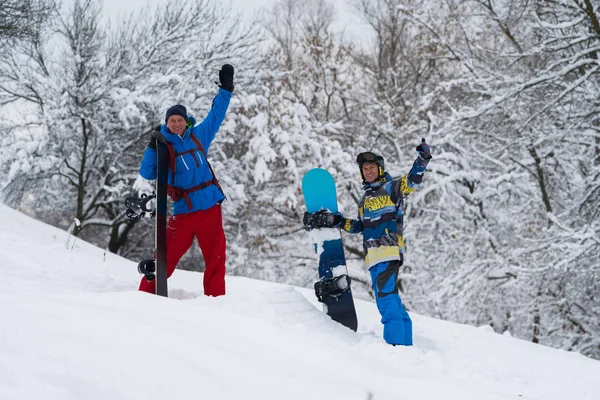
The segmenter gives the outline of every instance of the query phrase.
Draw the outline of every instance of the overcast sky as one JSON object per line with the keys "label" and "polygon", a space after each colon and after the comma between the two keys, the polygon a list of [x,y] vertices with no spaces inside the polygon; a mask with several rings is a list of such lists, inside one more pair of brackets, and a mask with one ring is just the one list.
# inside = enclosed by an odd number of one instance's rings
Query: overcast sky
{"label": "overcast sky", "polygon": [[[344,32],[344,36],[348,39],[352,38],[364,43],[365,32],[368,30],[348,5],[348,0],[330,0],[336,7],[335,21],[332,25],[332,29],[336,32]],[[130,13],[140,9],[147,5],[165,4],[168,0],[104,0],[104,12],[107,17],[113,19],[117,18],[121,15]],[[250,18],[254,13],[266,8],[270,5],[277,3],[277,0],[231,0],[232,8],[234,12],[238,12]],[[228,0],[220,0],[224,2]]]}
{"label": "overcast sky", "polygon": [[[151,5],[164,3],[168,0],[104,0],[104,9],[108,16],[117,16],[121,13],[127,13],[138,10],[146,5],[151,4]],[[238,11],[244,14],[252,14],[254,9],[274,2],[274,0],[231,0],[234,11]]]}
{"label": "overcast sky", "polygon": [[[364,32],[369,31],[363,23],[359,23],[359,19],[347,4],[347,0],[330,0],[336,7],[336,13],[334,22],[331,28],[336,32],[344,32],[344,36],[347,40],[351,40],[356,44],[369,45],[368,35]],[[112,20],[116,20],[122,15],[126,15],[141,9],[148,5],[153,5],[165,3],[170,0],[104,0],[104,15]],[[233,11],[242,13],[250,18],[256,10],[256,12],[277,2],[277,0],[231,0]],[[23,110],[24,105],[19,103],[17,106],[11,105],[3,107],[0,111],[0,118],[8,118],[12,119],[15,114],[22,118]],[[64,2],[68,5],[71,0],[67,0]],[[16,107],[20,110],[17,114],[15,110]]]}

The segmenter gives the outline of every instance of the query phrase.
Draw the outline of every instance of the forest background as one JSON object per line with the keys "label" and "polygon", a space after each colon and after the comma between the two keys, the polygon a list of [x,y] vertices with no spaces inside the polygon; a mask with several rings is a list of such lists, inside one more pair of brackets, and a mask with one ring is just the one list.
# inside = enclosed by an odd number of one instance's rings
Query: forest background
{"label": "forest background", "polygon": [[[361,151],[374,151],[385,156],[387,170],[395,177],[409,172],[422,136],[431,144],[434,153],[422,186],[409,197],[405,222],[406,256],[399,283],[408,311],[472,325],[490,325],[497,332],[600,359],[600,0],[358,0],[342,2],[362,24],[359,32],[333,28],[340,1],[314,0],[273,2],[250,20],[217,0],[183,0],[148,7],[106,23],[100,0],[74,0],[61,4],[48,0],[0,0],[0,139],[0,187],[4,203],[133,261],[149,257],[153,246],[152,220],[134,224],[125,218],[123,199],[131,194],[150,129],[163,121],[166,107],[182,102],[198,120],[206,116],[216,91],[217,70],[226,62],[236,66],[235,90],[228,114],[210,150],[210,159],[228,198],[223,207],[228,247],[228,274],[310,287],[317,277],[311,240],[302,227],[301,177],[310,167],[326,168],[335,176],[341,212],[353,218],[363,188],[354,157]],[[367,298],[371,292],[367,271],[362,267],[361,236],[343,235],[355,294]],[[202,253],[194,246],[179,268],[203,271]]]}

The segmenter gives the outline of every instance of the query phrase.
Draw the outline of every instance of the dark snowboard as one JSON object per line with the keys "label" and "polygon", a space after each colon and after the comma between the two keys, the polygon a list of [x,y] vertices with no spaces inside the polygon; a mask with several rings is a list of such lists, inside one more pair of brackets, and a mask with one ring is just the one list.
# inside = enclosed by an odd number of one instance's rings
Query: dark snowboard
{"label": "dark snowboard", "polygon": [[[156,280],[156,294],[161,296],[168,297],[166,258],[167,196],[168,172],[169,159],[168,150],[163,136],[160,132],[160,126],[156,131],[152,132],[152,140],[156,143],[157,163],[157,172],[155,192],[151,195],[143,194],[139,197],[129,197],[125,199],[125,204],[127,208],[126,217],[132,221],[137,222],[147,214],[155,219],[155,251],[154,258],[142,260],[138,265],[138,271],[145,276],[148,281]],[[156,208],[153,210],[148,207],[151,200],[156,200]]]}
{"label": "dark snowboard", "polygon": [[[350,281],[347,277],[347,269],[340,230],[336,228],[322,228],[309,230],[311,235],[319,261],[318,268],[320,281],[315,284],[315,290],[317,297],[323,304],[324,312],[336,321],[355,331],[357,330],[358,322],[350,286]],[[324,169],[316,168],[307,172],[302,181],[302,189],[307,209],[310,214],[325,209],[334,212],[338,212],[335,182],[330,173]]]}
{"label": "dark snowboard", "polygon": [[156,206],[155,229],[156,261],[156,294],[161,296],[168,297],[166,258],[167,247],[166,242],[167,214],[167,199],[168,171],[169,157],[167,148],[164,137],[160,131],[155,131],[152,135],[157,140],[157,168],[156,191]]}

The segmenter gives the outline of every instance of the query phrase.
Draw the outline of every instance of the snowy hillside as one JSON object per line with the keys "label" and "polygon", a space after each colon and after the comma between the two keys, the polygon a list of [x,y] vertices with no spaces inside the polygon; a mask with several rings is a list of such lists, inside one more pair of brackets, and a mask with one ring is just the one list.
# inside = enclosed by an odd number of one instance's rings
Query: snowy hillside
{"label": "snowy hillside", "polygon": [[200,399],[226,400],[251,399],[328,399],[361,400],[408,399],[431,400],[536,399],[553,400],[600,399],[600,362],[479,329],[414,315],[415,347],[409,348],[387,346],[381,338],[381,328],[374,303],[358,301],[359,333],[350,332],[321,314],[309,290],[229,276],[227,297],[207,298],[202,295],[201,275],[178,270],[170,281],[170,300],[137,292],[138,277],[135,264],[78,240],[66,250],[67,234],[0,205],[0,400]]}

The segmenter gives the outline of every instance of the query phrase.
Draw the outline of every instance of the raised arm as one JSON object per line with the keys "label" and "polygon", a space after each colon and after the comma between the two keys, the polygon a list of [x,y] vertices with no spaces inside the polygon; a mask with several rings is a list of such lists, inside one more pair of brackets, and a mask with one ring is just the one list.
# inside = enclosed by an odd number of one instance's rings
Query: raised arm
{"label": "raised arm", "polygon": [[403,176],[398,180],[394,182],[395,187],[393,191],[399,194],[406,195],[413,192],[422,182],[424,172],[428,164],[432,157],[430,148],[423,137],[421,144],[416,148],[418,155],[411,169],[407,175]]}
{"label": "raised arm", "polygon": [[217,95],[213,100],[211,109],[203,121],[198,125],[192,128],[193,133],[199,138],[206,152],[207,151],[222,123],[225,117],[230,101],[234,87],[233,83],[234,69],[231,65],[225,63],[219,72],[220,87]]}

